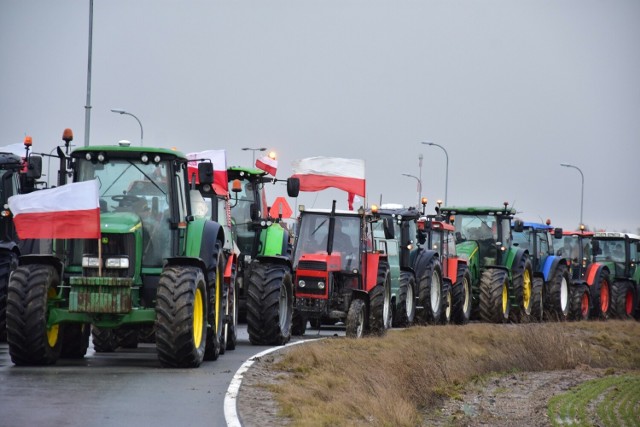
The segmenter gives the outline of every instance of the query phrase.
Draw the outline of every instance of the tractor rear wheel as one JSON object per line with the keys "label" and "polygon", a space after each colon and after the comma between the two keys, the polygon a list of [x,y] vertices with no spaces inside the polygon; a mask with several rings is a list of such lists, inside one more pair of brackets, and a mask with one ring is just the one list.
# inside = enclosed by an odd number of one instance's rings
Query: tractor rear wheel
{"label": "tractor rear wheel", "polygon": [[442,268],[439,259],[432,257],[427,263],[425,267],[421,269],[422,273],[419,278],[418,305],[423,308],[417,314],[419,322],[424,324],[429,323],[437,323],[441,316],[443,303],[441,292],[443,283],[442,274]]}
{"label": "tractor rear wheel", "polygon": [[587,320],[589,317],[591,302],[589,287],[584,284],[576,285],[571,287],[570,313],[569,318],[576,321]]}
{"label": "tractor rear wheel", "polygon": [[532,281],[531,302],[531,307],[530,314],[526,317],[528,322],[542,322],[544,315],[544,305],[543,307],[544,293],[543,291],[544,287],[544,279],[541,277],[534,277]]}
{"label": "tractor rear wheel", "polygon": [[481,321],[495,323],[505,323],[509,318],[510,307],[509,292],[509,280],[507,271],[496,268],[491,268],[484,271],[481,276],[480,285],[480,295],[479,308]]}
{"label": "tractor rear wheel", "polygon": [[201,269],[191,266],[183,266],[169,265],[164,268],[160,277],[158,284],[156,308],[156,322],[157,326],[156,343],[158,357],[163,367],[188,368],[198,367],[204,359],[207,338],[208,302],[205,278]]}
{"label": "tractor rear wheel", "polygon": [[365,303],[362,299],[356,298],[351,302],[346,319],[346,336],[352,338],[360,338],[364,335],[365,327]]}
{"label": "tractor rear wheel", "polygon": [[87,323],[69,323],[64,325],[62,333],[62,345],[60,357],[62,358],[75,359],[82,359],[86,354],[89,345],[89,341],[91,333],[91,325]]}
{"label": "tractor rear wheel", "polygon": [[4,251],[0,251],[0,342],[6,342],[6,318],[7,296],[9,278],[10,274],[18,265],[18,260],[16,254],[12,251],[2,250]]}
{"label": "tractor rear wheel", "polygon": [[391,292],[390,271],[387,263],[381,262],[378,268],[377,281],[377,285],[369,292],[369,328],[371,333],[381,336],[385,334],[387,330],[391,327],[392,321],[391,298]]}
{"label": "tractor rear wheel", "polygon": [[91,333],[94,350],[99,353],[103,353],[114,352],[118,347],[118,338],[115,333],[114,329],[101,328],[94,326],[91,327]]}
{"label": "tractor rear wheel", "polygon": [[415,289],[416,283],[414,273],[407,271],[403,271],[400,276],[398,297],[399,303],[396,310],[393,322],[393,326],[404,327],[411,325],[413,323],[415,315]]}
{"label": "tractor rear wheel", "polygon": [[594,318],[604,320],[608,318],[610,313],[611,292],[609,276],[610,277],[609,271],[602,269],[599,273],[590,288],[592,305],[592,310],[591,317]]}
{"label": "tractor rear wheel", "polygon": [[208,361],[217,360],[220,354],[224,353],[226,349],[226,343],[224,334],[225,328],[225,321],[223,297],[224,277],[224,259],[222,249],[222,242],[217,241],[216,246],[217,256],[214,274],[215,280],[207,287],[207,295],[208,299],[207,308],[207,316],[206,341],[204,359]]}
{"label": "tractor rear wheel", "polygon": [[634,287],[633,282],[625,281],[615,281],[611,287],[611,314],[613,318],[622,319],[633,319],[636,297],[634,293]]}
{"label": "tractor rear wheel", "polygon": [[458,279],[452,288],[452,321],[456,324],[467,324],[471,317],[472,294],[471,293],[471,276],[467,267],[458,275]]}
{"label": "tractor rear wheel", "polygon": [[570,278],[567,266],[563,264],[559,264],[556,268],[548,283],[548,292],[546,293],[545,310],[547,314],[547,318],[550,320],[562,321],[567,319],[570,309],[570,295],[569,290]]}
{"label": "tractor rear wheel", "polygon": [[293,311],[293,300],[291,271],[286,265],[280,264],[252,261],[247,293],[247,326],[250,342],[254,345],[283,345],[290,341]]}
{"label": "tractor rear wheel", "polygon": [[122,348],[129,349],[134,349],[138,347],[138,342],[139,332],[137,327],[133,326],[122,326],[114,329],[115,336],[117,340],[117,345]]}
{"label": "tractor rear wheel", "polygon": [[8,284],[7,305],[7,339],[9,346],[9,352],[14,365],[46,365],[53,364],[59,359],[62,341],[62,327],[57,324],[47,328],[49,300],[56,297],[59,284],[59,276],[57,270],[49,265],[29,264],[18,267],[11,276]]}
{"label": "tractor rear wheel", "polygon": [[235,276],[235,268],[230,281],[230,283],[225,286],[223,299],[225,303],[225,324],[224,341],[226,344],[226,350],[233,350],[236,348],[237,340],[238,310],[238,299]]}
{"label": "tractor rear wheel", "polygon": [[514,322],[519,322],[523,319],[525,319],[531,314],[532,306],[531,295],[532,297],[533,273],[532,265],[528,255],[524,254],[521,258],[519,264],[512,269],[512,290],[516,306],[511,310],[510,315]]}

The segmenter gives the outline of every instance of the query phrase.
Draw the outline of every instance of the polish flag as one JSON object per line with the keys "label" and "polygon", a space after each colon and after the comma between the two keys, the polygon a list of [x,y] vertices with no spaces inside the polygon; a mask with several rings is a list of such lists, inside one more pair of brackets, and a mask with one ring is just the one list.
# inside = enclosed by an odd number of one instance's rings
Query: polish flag
{"label": "polish flag", "polygon": [[8,205],[12,213],[16,230],[20,239],[87,239],[100,238],[100,217],[98,180],[76,182],[49,189],[41,190],[26,194],[13,196],[8,199]]}
{"label": "polish flag", "polygon": [[272,175],[272,176],[276,176],[276,173],[278,164],[277,160],[272,158],[268,156],[264,156],[256,160],[255,166],[259,169],[264,171]]}
{"label": "polish flag", "polygon": [[330,157],[312,157],[293,161],[292,166],[294,173],[292,177],[297,177],[300,181],[300,191],[317,191],[332,187],[346,191],[351,194],[349,197],[352,201],[354,195],[365,196],[365,173],[364,160],[358,159],[332,158]]}
{"label": "polish flag", "polygon": [[228,179],[226,161],[226,150],[205,150],[205,151],[189,153],[186,156],[189,161],[188,164],[189,181],[194,173],[196,174],[196,184],[199,183],[198,172],[198,160],[209,160],[212,162],[214,171],[214,180],[213,187],[216,194],[221,195],[228,195]]}

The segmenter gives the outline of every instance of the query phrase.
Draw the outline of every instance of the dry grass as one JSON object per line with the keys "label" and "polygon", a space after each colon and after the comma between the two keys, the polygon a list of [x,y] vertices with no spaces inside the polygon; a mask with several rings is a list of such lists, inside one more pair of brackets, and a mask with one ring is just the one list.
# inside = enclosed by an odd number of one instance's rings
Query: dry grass
{"label": "dry grass", "polygon": [[558,323],[511,325],[474,324],[463,326],[416,327],[389,332],[386,337],[356,340],[343,338],[328,339],[292,348],[273,369],[286,372],[288,379],[272,387],[284,415],[291,419],[294,425],[319,426],[353,425],[412,426],[421,424],[421,409],[432,407],[444,396],[455,398],[461,386],[470,381],[480,381],[488,374],[495,372],[571,369],[582,364],[597,368],[613,367],[638,369],[640,365],[640,323],[631,321],[602,322]]}

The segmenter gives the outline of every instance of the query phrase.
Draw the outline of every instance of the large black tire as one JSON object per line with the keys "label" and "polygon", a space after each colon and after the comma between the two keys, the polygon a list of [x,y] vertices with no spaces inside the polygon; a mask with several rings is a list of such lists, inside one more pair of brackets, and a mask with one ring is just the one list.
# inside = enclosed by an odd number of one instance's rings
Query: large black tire
{"label": "large black tire", "polygon": [[351,301],[346,320],[346,336],[352,338],[361,338],[364,334],[366,326],[366,309],[365,302],[361,299],[357,298]]}
{"label": "large black tire", "polygon": [[541,322],[544,318],[544,279],[541,277],[534,277],[532,281],[531,296],[531,308],[530,312],[523,320],[530,322]]}
{"label": "large black tire", "polygon": [[391,287],[389,265],[385,262],[380,262],[377,275],[377,285],[369,292],[369,333],[380,336],[384,335],[391,326],[392,322],[391,295]]}
{"label": "large black tire", "polygon": [[611,288],[610,275],[608,270],[602,269],[594,280],[594,282],[590,288],[590,295],[592,303],[592,309],[590,317],[596,319],[605,320],[610,316]]}
{"label": "large black tire", "polygon": [[441,262],[434,256],[429,260],[424,268],[419,269],[421,273],[418,280],[419,284],[418,288],[418,306],[422,307],[417,313],[418,322],[422,324],[433,323],[437,323],[441,317],[442,313],[443,301],[441,293],[443,281]]}
{"label": "large black tire", "polygon": [[457,280],[452,289],[452,308],[451,319],[454,324],[466,324],[470,321],[471,315],[472,305],[471,276],[468,268],[464,268],[458,272]]}
{"label": "large black tire", "polygon": [[402,327],[410,326],[414,320],[416,311],[415,296],[416,282],[414,273],[409,271],[402,271],[400,277],[397,308],[394,313],[393,326]]}
{"label": "large black tire", "polygon": [[224,341],[226,344],[226,350],[233,350],[236,348],[237,340],[237,332],[239,315],[238,310],[238,292],[236,286],[237,284],[235,274],[236,274],[236,270],[235,266],[232,266],[232,273],[230,283],[225,286],[223,299],[225,303],[225,324]]}
{"label": "large black tire", "polygon": [[105,353],[114,352],[119,346],[118,342],[118,338],[116,334],[114,329],[105,329],[97,327],[95,325],[91,327],[91,333],[93,345],[95,352],[101,353]]}
{"label": "large black tire", "polygon": [[586,284],[582,284],[578,285],[571,286],[571,293],[570,310],[569,319],[576,321],[588,320],[591,307],[591,300],[589,288]]}
{"label": "large black tire", "polygon": [[91,325],[87,323],[68,323],[70,324],[65,324],[62,333],[62,345],[60,357],[70,359],[82,359],[86,354],[89,345],[89,341],[91,333]]}
{"label": "large black tire", "polygon": [[533,281],[533,270],[531,261],[528,255],[524,254],[521,258],[518,265],[512,267],[512,292],[516,306],[511,308],[510,317],[516,323],[528,318],[531,313],[532,307],[531,301]]}
{"label": "large black tire", "polygon": [[290,341],[293,311],[292,277],[290,269],[285,265],[254,261],[251,266],[251,274],[249,280],[247,292],[247,326],[250,342],[254,345],[283,345]]}
{"label": "large black tire", "polygon": [[133,325],[127,325],[116,328],[114,331],[117,341],[119,347],[127,349],[137,349],[139,341],[138,340],[139,336],[138,327]]}
{"label": "large black tire", "polygon": [[217,241],[216,246],[216,258],[215,271],[212,272],[214,279],[207,287],[207,317],[206,342],[204,360],[208,361],[217,360],[220,354],[224,354],[226,347],[225,334],[224,336],[225,326],[225,310],[223,295],[224,291],[224,258],[221,241]]}
{"label": "large black tire", "polygon": [[9,346],[9,352],[14,365],[46,365],[53,364],[59,359],[62,341],[61,327],[57,324],[47,329],[48,309],[48,299],[56,296],[59,283],[59,275],[55,268],[49,265],[31,264],[18,267],[11,276],[8,284],[7,307],[7,339]]}
{"label": "large black tire", "polygon": [[10,274],[18,265],[17,255],[12,251],[2,250],[0,253],[0,342],[6,342],[6,318],[7,296],[9,278]]}
{"label": "large black tire", "polygon": [[198,367],[204,359],[207,336],[207,325],[208,303],[205,278],[201,269],[191,266],[179,266],[171,265],[164,268],[158,283],[156,309],[156,344],[158,357],[162,365],[166,367],[185,368]]}
{"label": "large black tire", "polygon": [[481,276],[480,285],[480,295],[479,308],[481,321],[495,323],[503,323],[509,320],[510,307],[509,292],[509,280],[507,271],[496,268],[491,268],[484,271]]}
{"label": "large black tire", "polygon": [[571,281],[567,265],[559,264],[548,281],[548,289],[546,293],[545,306],[546,318],[549,320],[563,321],[568,318],[570,310],[570,285]]}
{"label": "large black tire", "polygon": [[634,318],[634,312],[636,305],[637,297],[635,294],[635,288],[633,282],[627,281],[615,281],[611,287],[611,318],[628,320]]}
{"label": "large black tire", "polygon": [[306,315],[302,314],[300,311],[294,310],[292,318],[292,330],[291,334],[294,336],[302,336],[305,334],[308,320]]}

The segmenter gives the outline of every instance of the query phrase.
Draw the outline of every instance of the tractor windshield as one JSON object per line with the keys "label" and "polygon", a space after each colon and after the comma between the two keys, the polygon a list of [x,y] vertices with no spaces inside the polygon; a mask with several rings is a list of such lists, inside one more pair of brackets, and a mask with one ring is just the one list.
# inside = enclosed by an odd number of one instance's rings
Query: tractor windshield
{"label": "tractor windshield", "polygon": [[[296,268],[298,261],[303,254],[323,253],[327,254],[330,222],[330,217],[326,214],[304,213],[301,217],[294,255],[294,268]],[[346,270],[359,267],[360,216],[346,216],[336,215],[334,228],[332,253],[340,253],[342,262],[342,269]]]}
{"label": "tractor windshield", "polygon": [[625,241],[622,239],[598,239],[599,243],[599,251],[595,255],[595,261],[611,261],[619,263],[625,263]]}
{"label": "tractor windshield", "polygon": [[237,236],[237,243],[239,248],[242,253],[249,254],[252,252],[252,248],[254,244],[255,231],[252,225],[253,224],[251,216],[252,209],[257,213],[260,209],[260,201],[255,199],[259,193],[256,188],[256,184],[244,178],[241,182],[240,191],[233,191],[232,182],[230,184],[229,191],[231,195],[231,217],[233,218],[234,226]]}
{"label": "tractor windshield", "polygon": [[496,218],[492,215],[462,215],[458,214],[455,219],[456,237],[463,240],[471,240],[475,241],[484,240],[490,240],[497,241],[498,237],[496,223]]}

